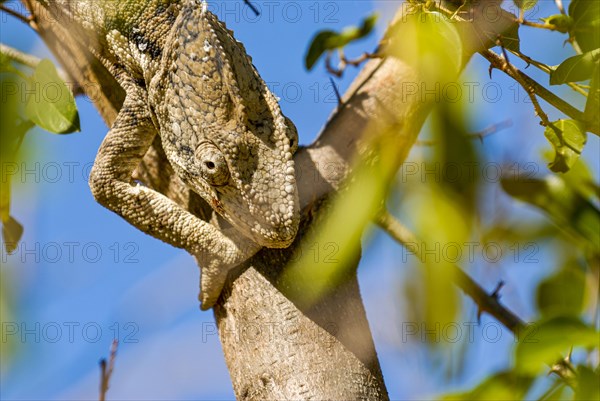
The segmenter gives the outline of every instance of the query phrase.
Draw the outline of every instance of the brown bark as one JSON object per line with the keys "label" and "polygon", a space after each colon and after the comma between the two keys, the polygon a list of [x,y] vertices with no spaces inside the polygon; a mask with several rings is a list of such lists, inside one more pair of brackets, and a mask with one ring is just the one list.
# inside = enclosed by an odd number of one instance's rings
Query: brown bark
{"label": "brown bark", "polygon": [[[238,399],[317,399],[321,400],[388,399],[387,393],[363,306],[355,273],[358,260],[338,287],[310,308],[302,307],[279,282],[279,276],[302,239],[326,213],[329,203],[323,200],[337,191],[350,172],[353,161],[363,148],[366,126],[392,117],[401,123],[394,139],[398,150],[398,165],[405,158],[413,144],[431,105],[414,96],[405,96],[405,82],[420,83],[421,79],[413,68],[396,58],[369,60],[344,97],[344,102],[333,114],[325,129],[314,143],[298,152],[295,157],[303,218],[302,226],[294,244],[290,248],[282,250],[264,249],[238,269],[231,278],[215,309],[215,314],[225,357]],[[92,99],[108,126],[113,122],[123,99],[123,91],[102,65],[86,50],[49,14],[34,8],[33,12],[40,35],[67,71]],[[137,172],[137,178],[168,196],[192,212],[209,220],[211,212],[200,198],[190,192],[173,174],[157,140]]]}

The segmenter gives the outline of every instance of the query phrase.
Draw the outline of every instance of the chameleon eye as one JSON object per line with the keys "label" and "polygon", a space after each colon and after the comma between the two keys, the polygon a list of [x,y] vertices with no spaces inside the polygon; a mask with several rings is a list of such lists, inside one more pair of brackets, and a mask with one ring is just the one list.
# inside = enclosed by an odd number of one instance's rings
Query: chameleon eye
{"label": "chameleon eye", "polygon": [[200,165],[199,165],[202,178],[211,185],[216,186],[222,186],[228,183],[230,175],[228,167],[223,153],[213,144],[209,142],[202,142],[195,151],[195,156]]}

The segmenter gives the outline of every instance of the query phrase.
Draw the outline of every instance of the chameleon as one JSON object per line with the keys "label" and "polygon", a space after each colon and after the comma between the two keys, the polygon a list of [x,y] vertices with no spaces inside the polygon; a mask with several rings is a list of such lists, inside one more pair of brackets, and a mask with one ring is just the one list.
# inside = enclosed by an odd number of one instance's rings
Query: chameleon
{"label": "chameleon", "polygon": [[[258,73],[244,47],[215,15],[209,11],[205,0],[57,0],[44,3],[69,29],[113,75],[126,93],[124,103],[98,151],[89,179],[92,194],[99,203],[114,212],[145,233],[187,251],[196,257],[201,268],[200,293],[201,308],[207,310],[216,303],[231,269],[248,259],[263,247],[286,248],[293,242],[298,230],[300,214],[293,156],[298,148],[298,132],[292,121],[283,114],[277,100]],[[132,174],[157,136],[176,175],[193,191],[203,198],[228,224],[216,226],[192,214],[164,195],[134,180]]]}

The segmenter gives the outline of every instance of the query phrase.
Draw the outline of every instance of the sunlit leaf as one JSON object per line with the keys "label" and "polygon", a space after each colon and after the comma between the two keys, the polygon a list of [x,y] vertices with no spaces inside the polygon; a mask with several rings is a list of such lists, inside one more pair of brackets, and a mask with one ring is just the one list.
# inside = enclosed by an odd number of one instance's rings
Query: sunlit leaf
{"label": "sunlit leaf", "polygon": [[594,129],[596,132],[600,132],[600,65],[597,63],[590,82],[590,88],[584,111],[584,120],[588,130]]}
{"label": "sunlit leaf", "polygon": [[423,169],[432,172],[434,177],[427,181],[428,185],[411,191],[406,204],[411,210],[412,224],[421,243],[414,244],[419,258],[423,263],[422,275],[424,296],[424,304],[423,314],[420,318],[429,327],[451,323],[457,318],[460,306],[459,297],[453,285],[453,264],[460,263],[463,255],[469,252],[463,246],[468,240],[476,207],[477,179],[474,178],[471,170],[477,163],[473,140],[467,136],[466,121],[467,111],[460,101],[452,104],[442,103],[435,108],[431,120],[431,127],[435,143],[431,162],[424,165]]}
{"label": "sunlit leaf", "polygon": [[600,211],[587,199],[558,176],[548,176],[544,179],[529,180],[502,179],[501,183],[503,188],[509,195],[533,205],[545,212],[558,227],[576,238],[576,243],[584,248],[588,247],[596,253],[600,252],[600,245],[598,241],[600,234]]}
{"label": "sunlit leaf", "polygon": [[532,8],[537,4],[538,0],[513,0],[514,3],[519,9],[524,10],[528,10]]}
{"label": "sunlit leaf", "polygon": [[472,400],[473,401],[496,401],[519,400],[526,394],[533,382],[533,377],[525,375],[519,375],[514,372],[508,371],[503,371],[486,378],[472,390],[465,392],[447,395],[442,398],[443,400],[454,401]]}
{"label": "sunlit leaf", "polygon": [[504,32],[500,36],[501,42],[504,47],[509,50],[520,52],[520,41],[519,32],[520,24],[513,24]]}
{"label": "sunlit leaf", "polygon": [[[406,129],[404,122],[398,122],[390,126],[381,121],[373,121],[374,128],[365,134],[368,142],[368,160],[364,160],[355,167],[349,186],[336,197],[331,211],[324,222],[317,224],[318,228],[312,234],[304,236],[300,255],[288,265],[280,281],[282,291],[293,300],[304,305],[312,305],[325,295],[343,279],[348,276],[348,269],[358,257],[360,251],[358,245],[365,228],[382,206],[392,181],[402,159],[401,155],[402,143],[397,140],[399,131]],[[461,66],[461,51],[460,40],[453,26],[439,15],[423,15],[426,24],[412,22],[412,30],[420,30],[421,54],[430,57],[430,61],[440,56],[435,51],[441,50],[449,54],[454,54],[454,58],[442,58],[453,62],[452,67],[443,69],[448,78],[450,69],[457,73]],[[335,258],[314,257],[311,247],[322,247],[331,245],[335,248]],[[430,66],[431,71],[441,69]],[[453,35],[453,40],[445,40]],[[435,43],[439,39],[444,43]]]}
{"label": "sunlit leaf", "polygon": [[[7,369],[8,365],[13,358],[18,343],[17,339],[20,338],[16,334],[18,331],[18,327],[16,323],[10,323],[15,321],[15,317],[13,313],[14,306],[12,304],[11,289],[12,291],[10,276],[6,273],[10,269],[0,269],[0,316],[2,316],[2,333],[3,339],[0,343],[0,361],[3,369]],[[12,335],[8,335],[10,331],[14,333]]]}
{"label": "sunlit leaf", "polygon": [[[561,174],[561,179],[571,188],[587,199],[591,201],[596,198],[600,198],[600,188],[596,182],[590,169],[583,158],[579,158],[567,173]],[[553,154],[548,157],[552,160]],[[547,153],[553,153],[551,150]]]}
{"label": "sunlit leaf", "polygon": [[590,79],[595,68],[597,68],[598,62],[600,58],[600,49],[595,49],[595,50],[579,55],[568,58],[552,71],[550,75],[550,85],[555,85],[572,82],[584,81]]}
{"label": "sunlit leaf", "polygon": [[517,371],[527,374],[537,374],[565,357],[572,347],[593,347],[598,346],[598,339],[600,334],[596,329],[573,317],[555,317],[529,326],[519,335],[519,341],[515,350]]}
{"label": "sunlit leaf", "polygon": [[463,210],[474,214],[476,210],[476,195],[479,176],[472,172],[473,166],[479,165],[475,148],[475,141],[468,135],[465,119],[469,112],[462,102],[451,103],[444,103],[435,108],[432,114],[432,128],[436,144],[434,148],[434,163],[442,168],[437,178],[444,189],[452,192],[460,200],[458,204],[463,205]]}
{"label": "sunlit leaf", "polygon": [[312,41],[305,59],[305,66],[309,71],[313,67],[318,60],[325,52],[343,47],[354,41],[361,39],[368,35],[373,29],[378,18],[378,14],[372,14],[363,20],[359,27],[347,27],[339,33],[331,30],[325,30],[316,34]]}
{"label": "sunlit leaf", "polygon": [[3,243],[5,247],[6,252],[9,254],[13,253],[16,248],[18,243],[20,240],[23,233],[23,226],[17,221],[14,218],[9,216],[8,220],[3,220],[1,224],[2,224]]}
{"label": "sunlit leaf", "polygon": [[571,315],[578,316],[582,309],[584,302],[586,281],[584,272],[572,266],[566,266],[556,273],[545,279],[540,283],[537,289],[536,299],[538,308],[543,316]]}
{"label": "sunlit leaf", "polygon": [[444,326],[457,320],[459,308],[459,297],[453,284],[455,280],[452,265],[456,263],[459,257],[467,252],[463,245],[468,241],[470,229],[470,219],[457,198],[451,197],[439,186],[433,184],[418,199],[419,205],[415,210],[414,223],[416,232],[421,242],[416,245],[424,266],[425,301],[425,321],[428,327]]}
{"label": "sunlit leaf", "polygon": [[338,34],[334,31],[329,30],[325,30],[318,33],[313,39],[309,48],[309,50],[305,58],[305,66],[307,70],[311,70],[321,56],[328,50],[335,49],[338,42]]}
{"label": "sunlit leaf", "polygon": [[570,29],[573,23],[573,19],[569,16],[564,14],[556,14],[550,16],[546,18],[541,18],[541,20],[545,22],[546,25],[552,26],[559,32],[563,33],[567,33]]}
{"label": "sunlit leaf", "polygon": [[591,51],[600,47],[600,1],[592,0],[574,0],[569,4],[568,13],[573,20],[571,31],[582,51],[585,52]]}
{"label": "sunlit leaf", "polygon": [[17,73],[18,70],[12,65],[12,59],[6,54],[2,52],[0,52],[0,73]]}
{"label": "sunlit leaf", "polygon": [[12,174],[11,165],[15,165],[23,138],[34,125],[31,121],[24,120],[22,116],[21,91],[24,83],[19,74],[0,74],[0,84],[3,90],[0,106],[0,169],[2,173],[0,177],[0,223],[2,227],[4,246],[8,254],[12,252],[20,239],[24,228],[10,215],[11,191],[11,182]]}
{"label": "sunlit leaf", "polygon": [[580,401],[596,401],[600,400],[600,374],[594,371],[587,366],[579,365],[576,371],[576,377],[577,381],[575,395],[575,400]]}
{"label": "sunlit leaf", "polygon": [[322,221],[313,224],[313,231],[305,236],[291,263],[287,266],[280,281],[281,289],[288,297],[304,307],[309,307],[316,303],[349,276],[349,270],[360,255],[360,241],[366,226],[370,223],[381,206],[398,166],[398,149],[391,133],[400,128],[396,126],[387,131],[374,133],[369,142],[369,146],[377,156],[374,160],[359,163],[354,170],[351,183],[347,188],[334,198],[331,210]]}
{"label": "sunlit leaf", "polygon": [[[8,222],[10,215],[11,184],[12,174],[9,174],[9,163],[14,163],[17,157],[18,149],[24,135],[35,125],[30,121],[24,121],[15,126],[17,118],[16,112],[13,108],[12,114],[7,114],[3,124],[0,124],[0,145],[2,148],[0,151],[0,164],[2,167],[2,175],[0,178],[0,221],[4,223]],[[14,229],[9,231],[16,233],[10,237],[15,238],[20,237]],[[2,113],[11,109],[3,106],[7,104],[2,104]],[[13,225],[13,228],[17,226]]]}
{"label": "sunlit leaf", "polygon": [[73,95],[70,90],[64,82],[59,76],[52,62],[48,60],[42,60],[36,68],[31,79],[31,85],[36,92],[28,96],[25,112],[28,118],[34,122],[39,126],[51,132],[62,134],[71,133],[80,130],[79,116]]}
{"label": "sunlit leaf", "polygon": [[411,64],[427,81],[436,82],[453,79],[462,68],[463,46],[456,26],[440,13],[433,12],[411,14],[394,26],[390,34],[389,45],[386,50],[388,54]]}
{"label": "sunlit leaf", "polygon": [[553,123],[545,129],[544,135],[552,145],[555,151],[555,156],[554,161],[549,164],[549,168],[555,172],[567,172],[578,159],[587,141],[587,136],[581,123],[574,120],[563,120],[561,119]]}

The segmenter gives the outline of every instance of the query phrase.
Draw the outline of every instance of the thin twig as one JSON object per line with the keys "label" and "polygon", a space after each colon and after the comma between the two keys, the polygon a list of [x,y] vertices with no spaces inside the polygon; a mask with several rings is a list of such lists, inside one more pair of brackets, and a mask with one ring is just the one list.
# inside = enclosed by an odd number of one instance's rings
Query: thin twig
{"label": "thin twig", "polygon": [[244,2],[253,12],[256,16],[259,16],[260,14],[259,10],[252,4],[250,0],[244,0]]}
{"label": "thin twig", "polygon": [[107,392],[109,388],[110,379],[112,375],[116,358],[117,351],[118,347],[118,340],[114,339],[111,345],[109,359],[108,364],[105,358],[100,360],[101,376],[100,390],[100,394],[99,401],[105,401]]}
{"label": "thin twig", "polygon": [[29,25],[33,30],[39,33],[39,30],[35,13],[33,12],[34,10],[34,6],[31,0],[22,0],[27,10],[29,11],[30,15],[30,20],[31,18]]}
{"label": "thin twig", "polygon": [[507,51],[503,45],[500,38],[498,38],[497,43],[501,48],[505,63],[499,68],[504,71],[505,69],[510,71],[516,78],[515,79],[523,88],[526,92],[530,99],[532,103],[536,113],[541,119],[541,124],[545,127],[552,126],[546,113],[544,112],[539,103],[536,96],[535,89],[528,84],[518,73],[517,69],[514,65],[510,63]]}
{"label": "thin twig", "polygon": [[[499,132],[512,126],[512,120],[505,120],[501,122],[490,126],[489,126],[483,130],[478,132],[467,134],[467,137],[474,139],[478,139],[482,142],[485,137],[492,135]],[[429,140],[417,140],[414,145],[421,146],[433,146],[437,144],[437,141]]]}
{"label": "thin twig", "polygon": [[327,71],[331,74],[337,77],[341,77],[343,73],[343,71],[332,66],[332,54],[333,53],[329,52],[326,55],[325,62],[325,66]]}
{"label": "thin twig", "polygon": [[344,68],[348,65],[353,65],[351,66],[357,67],[361,65],[364,61],[374,58],[378,57],[377,56],[371,53],[365,52],[360,56],[355,59],[350,59],[346,58],[346,57],[342,50],[340,48],[340,58],[343,64]]}
{"label": "thin twig", "polygon": [[546,390],[546,391],[543,395],[538,398],[538,401],[544,401],[550,399],[556,399],[558,398],[554,397],[556,392],[564,388],[565,384],[564,382],[560,381],[555,381],[550,388]]}
{"label": "thin twig", "polygon": [[[452,276],[456,285],[477,304],[479,311],[487,313],[494,317],[507,328],[516,335],[520,329],[525,328],[525,323],[516,315],[501,304],[497,293],[488,294],[485,290],[458,266],[452,264]],[[418,242],[413,233],[388,212],[385,209],[377,218],[377,224],[399,243],[415,254],[423,262],[422,257],[415,247]]]}
{"label": "thin twig", "polygon": [[566,15],[566,13],[563,5],[562,0],[555,0],[555,3],[561,14]]}
{"label": "thin twig", "polygon": [[31,27],[33,27],[31,24],[33,20],[34,19],[30,16],[26,16],[16,11],[9,8],[4,5],[0,4],[0,11],[2,11],[16,18],[27,25]]}
{"label": "thin twig", "polygon": [[518,23],[519,24],[525,26],[533,27],[541,29],[544,29],[552,31],[558,31],[558,27],[552,24],[539,23],[520,19],[519,19],[514,21]]}
{"label": "thin twig", "polygon": [[[490,62],[492,67],[499,69],[518,82],[518,79],[527,84],[525,85],[534,91],[536,95],[572,119],[580,121],[584,121],[584,116],[582,112],[560,98],[527,75],[515,68],[507,68],[506,64],[510,64],[496,53],[487,49],[478,52]],[[453,15],[452,11],[444,7],[440,3],[435,3],[435,9],[449,17]],[[591,126],[586,129],[592,133],[600,136],[600,131],[596,128]],[[457,15],[455,18],[456,21],[469,22]]]}
{"label": "thin twig", "polygon": [[[478,320],[482,313],[487,313],[496,319],[514,334],[517,338],[527,326],[519,317],[500,303],[500,291],[505,282],[499,282],[490,295],[485,290],[457,265],[450,264],[453,282],[478,305]],[[386,210],[384,208],[376,218],[376,223],[394,239],[414,254],[422,262],[426,262],[417,248],[418,240],[414,234]],[[573,387],[576,373],[571,362],[571,352],[567,357],[555,363],[550,365],[550,372],[558,376],[569,386]]]}
{"label": "thin twig", "polygon": [[338,49],[338,54],[340,61],[338,68],[332,66],[332,52],[330,51],[327,53],[325,63],[326,68],[329,73],[339,78],[342,76],[347,66],[350,65],[356,67],[360,66],[363,62],[370,59],[379,58],[380,56],[375,53],[370,53],[364,52],[362,55],[355,59],[347,59],[342,49]]}
{"label": "thin twig", "polygon": [[[532,27],[540,29],[547,29],[545,30],[564,32],[559,29],[556,25],[545,23],[540,23],[529,21],[523,19],[522,14],[519,19],[515,20],[515,22],[521,25],[526,26]],[[569,32],[569,39],[565,42],[569,42],[577,53],[580,54],[582,53],[581,49],[573,36]],[[564,15],[564,8],[560,10]],[[555,1],[560,2],[560,0]]]}
{"label": "thin twig", "polygon": [[15,61],[20,64],[24,65],[33,69],[35,69],[41,61],[41,59],[35,56],[28,54],[22,52],[16,49],[6,45],[0,42],[0,53],[7,55],[11,59]]}
{"label": "thin twig", "polygon": [[[520,58],[529,64],[534,65],[535,67],[548,74],[551,74],[554,70],[553,68],[530,57],[518,51],[507,49],[511,53]],[[584,90],[582,85],[571,82],[567,82],[567,85],[580,94],[587,97],[588,93]]]}
{"label": "thin twig", "polygon": [[329,77],[330,81],[331,84],[334,90],[335,95],[338,102],[338,106],[342,106],[343,104],[342,97],[337,86],[334,81],[332,77]]}
{"label": "thin twig", "polygon": [[[507,68],[505,64],[510,64],[496,53],[490,50],[484,50],[479,52],[479,53],[491,63],[491,67],[498,69],[517,81],[521,80],[527,84],[535,93],[539,97],[572,119],[582,121],[584,120],[583,112],[580,111],[567,102],[566,102],[544,87],[524,73],[515,68]],[[592,134],[600,135],[599,131],[593,127],[587,127]]]}

